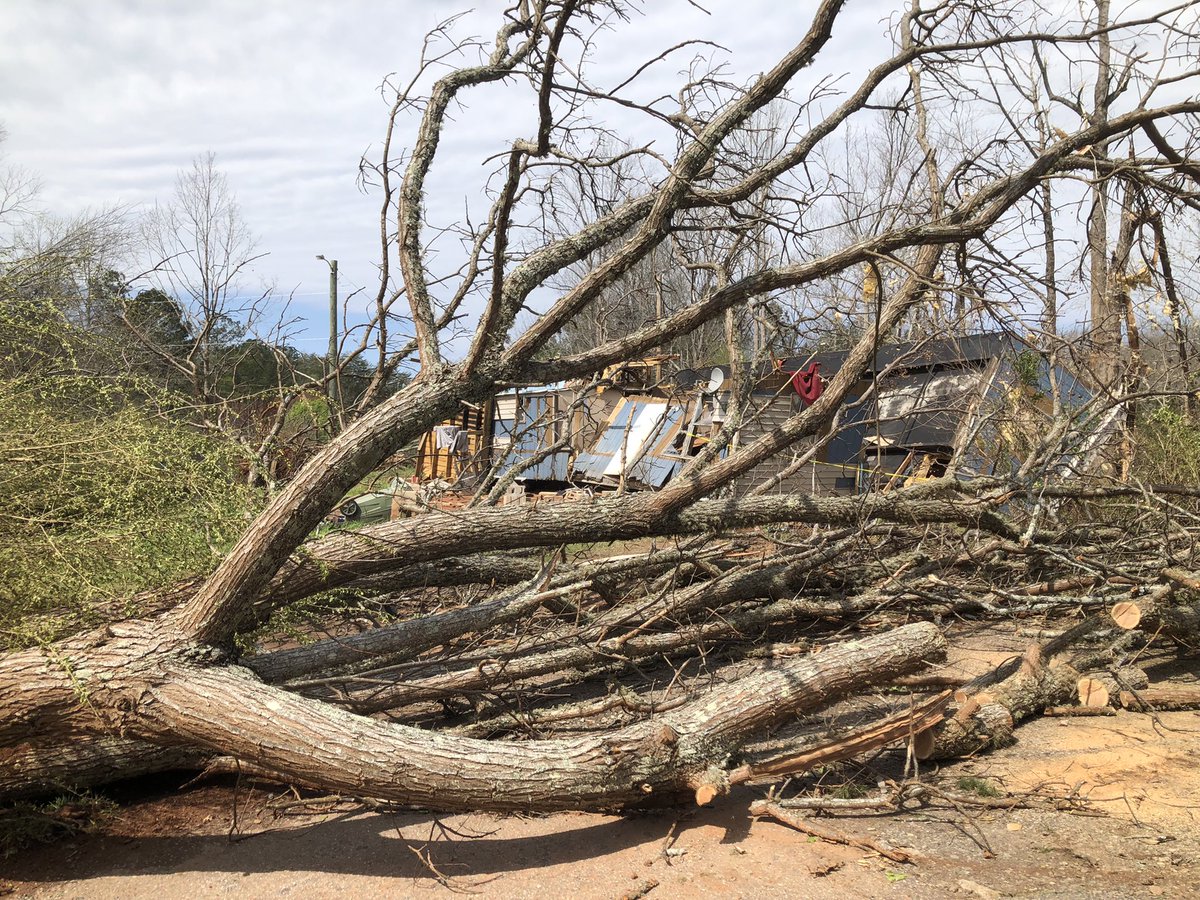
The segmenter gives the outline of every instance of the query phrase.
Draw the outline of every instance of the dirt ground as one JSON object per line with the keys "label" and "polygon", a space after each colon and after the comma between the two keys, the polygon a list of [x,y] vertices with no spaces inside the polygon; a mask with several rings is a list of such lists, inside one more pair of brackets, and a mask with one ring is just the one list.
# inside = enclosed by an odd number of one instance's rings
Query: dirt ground
{"label": "dirt ground", "polygon": [[[753,820],[747,809],[766,789],[740,789],[709,808],[617,817],[582,813],[535,817],[368,811],[359,806],[302,804],[281,788],[228,782],[202,784],[182,790],[168,780],[139,788],[98,835],[78,836],[0,861],[0,893],[51,898],[300,897],[432,896],[454,892],[496,897],[660,898],[743,897],[844,898],[1037,897],[1200,897],[1200,712],[1146,714],[1121,712],[1109,718],[1042,718],[1020,728],[1016,746],[920,773],[931,783],[959,789],[960,778],[981,778],[1013,797],[1032,796],[1035,807],[1007,809],[939,808],[823,817],[821,824],[916,851],[916,863],[898,864],[866,851],[816,840],[768,819]],[[1027,639],[1014,632],[998,642],[995,635],[959,642],[952,668],[970,672],[992,665]],[[1192,666],[1177,667],[1185,681],[1196,678]],[[1052,797],[1078,801],[1055,808]]]}

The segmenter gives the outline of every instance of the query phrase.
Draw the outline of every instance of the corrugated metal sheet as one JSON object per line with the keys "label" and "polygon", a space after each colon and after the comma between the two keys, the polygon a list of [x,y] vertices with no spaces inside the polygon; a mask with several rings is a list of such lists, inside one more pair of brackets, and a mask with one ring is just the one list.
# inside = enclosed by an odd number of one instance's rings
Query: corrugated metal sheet
{"label": "corrugated metal sheet", "polygon": [[675,456],[673,442],[681,426],[686,424],[688,404],[672,402],[662,398],[625,397],[617,405],[595,443],[576,458],[572,471],[577,478],[595,482],[618,481],[623,470],[627,478],[651,487],[661,487],[682,464],[682,458]]}
{"label": "corrugated metal sheet", "polygon": [[[522,470],[515,480],[519,482],[530,480],[563,481],[568,480],[568,467],[570,459],[570,452],[565,450],[554,452],[535,464],[527,466]],[[523,465],[532,457],[532,453],[523,453],[518,451],[508,453],[502,462],[500,471],[505,471],[516,465]]]}
{"label": "corrugated metal sheet", "polygon": [[624,439],[625,431],[635,410],[633,405],[622,399],[617,405],[593,446],[578,456],[573,467],[573,472],[580,477],[594,481],[603,481],[605,470],[614,457],[619,457]]}
{"label": "corrugated metal sheet", "polygon": [[655,415],[655,427],[649,439],[643,443],[638,452],[645,452],[629,471],[629,477],[656,488],[663,486],[666,482],[682,465],[682,459],[673,454],[673,441],[681,426],[686,424],[687,405],[679,404],[669,404],[661,415]]}

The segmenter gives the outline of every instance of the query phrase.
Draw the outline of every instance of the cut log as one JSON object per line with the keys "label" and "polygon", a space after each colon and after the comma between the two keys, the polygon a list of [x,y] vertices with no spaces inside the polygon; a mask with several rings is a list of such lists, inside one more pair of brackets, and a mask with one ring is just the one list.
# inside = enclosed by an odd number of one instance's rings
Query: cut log
{"label": "cut log", "polygon": [[1170,599],[1176,588],[1181,587],[1194,591],[1200,591],[1200,582],[1181,570],[1166,567],[1161,574],[1169,582],[1158,586],[1144,596],[1135,601],[1127,601],[1116,604],[1110,610],[1111,617],[1117,625],[1127,630],[1137,629],[1147,634],[1183,638],[1200,636],[1200,603],[1171,604]]}
{"label": "cut log", "polygon": [[[1011,659],[988,675],[974,681],[954,694],[960,705],[956,713],[935,729],[935,737],[927,754],[917,758],[940,759],[965,755],[1008,744],[1013,738],[1013,728],[1021,721],[1047,708],[1062,705],[1072,698],[1085,694],[1095,703],[1101,696],[1095,685],[1080,685],[1080,671],[1058,658],[1076,643],[1093,633],[1103,624],[1101,617],[1089,617],[1043,646],[1033,645],[1021,656]],[[1121,678],[1137,682],[1146,676],[1134,666],[1116,670]],[[1112,697],[1116,696],[1120,683],[1109,673],[1102,677],[1113,678],[1111,689],[1107,683],[1098,686]],[[916,749],[924,750],[930,745],[926,742]]]}
{"label": "cut log", "polygon": [[697,806],[704,806],[710,803],[719,796],[728,793],[730,786],[729,774],[722,768],[718,766],[713,766],[688,780],[688,785],[694,792],[694,798]]}
{"label": "cut log", "polygon": [[1085,676],[1078,679],[1077,684],[1077,693],[1080,706],[1090,708],[1108,708],[1111,702],[1116,699],[1116,690],[1111,690],[1106,680],[1093,676]]}
{"label": "cut log", "polygon": [[934,751],[936,744],[936,735],[933,727],[931,726],[914,735],[912,742],[912,753],[918,759],[927,759]]}
{"label": "cut log", "polygon": [[1172,685],[1143,688],[1133,691],[1120,691],[1119,698],[1122,706],[1127,709],[1140,711],[1161,710],[1191,710],[1200,709],[1200,685]]}
{"label": "cut log", "polygon": [[1111,674],[1119,690],[1141,690],[1150,686],[1149,677],[1145,671],[1135,666],[1122,666],[1112,670]]}
{"label": "cut log", "polygon": [[1125,666],[1108,671],[1090,673],[1080,678],[1077,683],[1079,702],[1082,707],[1100,708],[1117,705],[1119,696],[1124,691],[1139,691],[1149,686],[1149,679],[1144,671],[1134,666]]}
{"label": "cut log", "polygon": [[1137,602],[1124,601],[1114,605],[1111,610],[1111,615],[1115,623],[1120,627],[1127,630],[1135,629],[1141,621],[1142,614]]}

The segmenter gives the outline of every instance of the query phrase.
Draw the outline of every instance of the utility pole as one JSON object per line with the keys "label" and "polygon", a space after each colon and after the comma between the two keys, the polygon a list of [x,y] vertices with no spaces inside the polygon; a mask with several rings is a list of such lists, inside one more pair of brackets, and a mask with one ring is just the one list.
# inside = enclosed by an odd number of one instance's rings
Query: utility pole
{"label": "utility pole", "polygon": [[336,372],[339,360],[338,343],[339,336],[338,319],[338,260],[327,260],[324,255],[319,255],[315,258],[326,262],[329,268],[329,338],[327,366],[331,378],[327,391],[331,401],[338,405],[340,419],[340,384]]}

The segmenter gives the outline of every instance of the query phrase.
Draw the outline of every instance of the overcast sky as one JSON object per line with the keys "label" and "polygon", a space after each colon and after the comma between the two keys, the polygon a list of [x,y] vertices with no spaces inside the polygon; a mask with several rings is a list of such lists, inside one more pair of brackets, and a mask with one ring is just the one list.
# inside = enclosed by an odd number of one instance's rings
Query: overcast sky
{"label": "overcast sky", "polygon": [[[318,349],[327,334],[323,311],[329,274],[317,254],[339,259],[343,293],[375,283],[378,202],[356,188],[358,161],[383,133],[387,105],[377,89],[388,73],[412,74],[422,37],[433,25],[466,6],[443,0],[107,0],[5,0],[0,25],[1,123],[8,133],[3,161],[35,172],[43,183],[42,203],[51,211],[67,215],[88,207],[122,204],[135,208],[169,198],[176,174],[197,155],[212,150],[240,201],[245,219],[266,252],[245,288],[272,282],[283,297],[294,292],[293,311],[313,323],[298,339],[305,349]],[[704,0],[707,15],[684,0],[645,0],[641,15],[601,37],[595,72],[618,81],[662,48],[686,38],[706,38],[724,45],[731,75],[741,82],[774,63],[806,31],[811,3],[774,0]],[[447,220],[480,195],[481,161],[530,131],[530,108],[500,90],[470,96],[471,113],[450,136],[437,166],[430,216]],[[853,5],[839,25],[827,59],[833,70],[862,71],[866,54],[886,49],[886,20],[894,4],[871,0]],[[456,28],[463,35],[493,35],[504,3],[481,0]],[[688,53],[654,69],[640,89],[647,95],[674,91]]]}

